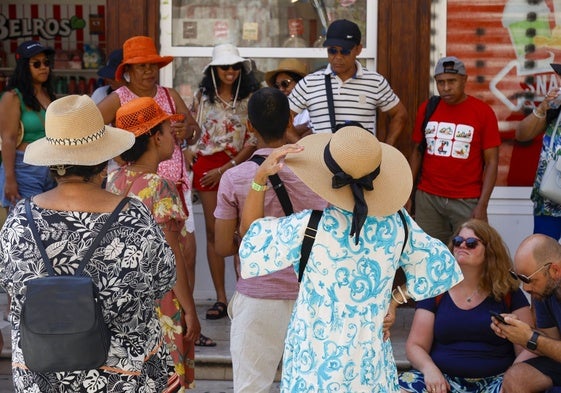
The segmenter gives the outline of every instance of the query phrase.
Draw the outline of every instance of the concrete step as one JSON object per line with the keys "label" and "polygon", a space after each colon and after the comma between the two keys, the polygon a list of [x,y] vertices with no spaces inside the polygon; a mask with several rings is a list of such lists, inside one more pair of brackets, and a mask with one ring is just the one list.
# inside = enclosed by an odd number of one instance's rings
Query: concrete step
{"label": "concrete step", "polygon": [[[206,320],[205,317],[206,310],[213,304],[206,301],[197,301],[197,310],[201,324],[201,330],[203,334],[213,339],[218,345],[214,347],[196,347],[195,356],[195,367],[196,379],[211,380],[232,380],[232,367],[229,346],[230,322],[229,318],[223,318],[219,320]],[[414,309],[405,307],[398,309],[396,320],[391,332],[391,337],[394,354],[398,370],[406,370],[410,368],[410,364],[405,355],[405,342],[407,338],[412,321]],[[280,377],[280,366],[277,375],[277,381]]]}

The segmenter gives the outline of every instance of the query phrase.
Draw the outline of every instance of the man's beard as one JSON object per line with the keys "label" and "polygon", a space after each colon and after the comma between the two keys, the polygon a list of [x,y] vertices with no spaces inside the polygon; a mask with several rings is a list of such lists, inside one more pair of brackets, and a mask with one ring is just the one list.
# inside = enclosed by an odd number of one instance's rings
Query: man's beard
{"label": "man's beard", "polygon": [[549,297],[553,295],[557,298],[558,301],[561,301],[561,279],[557,280],[555,280],[550,276],[549,275],[548,280],[546,286],[544,290],[541,295],[537,296],[538,300],[542,300]]}

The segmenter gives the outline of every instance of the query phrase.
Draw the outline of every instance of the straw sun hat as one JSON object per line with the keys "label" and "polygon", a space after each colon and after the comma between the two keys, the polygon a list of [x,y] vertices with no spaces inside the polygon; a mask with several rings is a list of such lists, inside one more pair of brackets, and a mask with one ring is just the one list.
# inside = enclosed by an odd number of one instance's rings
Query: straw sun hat
{"label": "straw sun hat", "polygon": [[305,63],[297,59],[283,59],[279,64],[278,68],[274,70],[268,71],[265,75],[264,79],[269,87],[274,87],[275,81],[276,76],[281,72],[290,73],[294,73],[298,75],[302,78],[307,75],[307,67]]}
{"label": "straw sun hat", "polygon": [[115,74],[115,80],[121,81],[125,65],[130,64],[158,64],[158,68],[162,68],[172,62],[173,58],[172,56],[160,56],[157,52],[155,44],[152,38],[145,36],[134,36],[125,41],[123,45],[123,59],[117,68]]}
{"label": "straw sun hat", "polygon": [[42,166],[69,165],[79,165],[90,166],[99,164],[117,156],[131,147],[135,141],[134,137],[130,132],[105,125],[101,114],[93,100],[86,95],[69,95],[53,101],[47,108],[45,118],[45,137],[33,142],[27,146],[24,155],[24,163]]}
{"label": "straw sun hat", "polygon": [[140,97],[130,101],[119,108],[116,113],[116,126],[131,132],[137,137],[148,132],[157,125],[169,119],[173,121],[181,121],[185,118],[183,114],[175,114],[171,115],[164,112],[155,100],[150,97]]}
{"label": "straw sun hat", "polygon": [[206,65],[203,70],[204,74],[208,68],[212,66],[229,65],[233,65],[238,63],[242,63],[245,71],[248,74],[251,70],[251,60],[243,58],[239,55],[239,51],[237,47],[228,43],[216,45],[213,49],[211,62]]}
{"label": "straw sun hat", "polygon": [[[334,174],[328,167],[326,163],[326,156],[330,154],[333,159],[343,172],[353,179],[359,179],[373,173],[379,166],[379,173],[372,182],[373,190],[364,190],[364,198],[368,209],[367,216],[386,216],[397,212],[409,198],[412,187],[412,174],[407,160],[399,150],[387,144],[379,142],[373,134],[359,127],[353,126],[348,126],[342,128],[335,133],[312,134],[299,140],[298,144],[305,148],[301,153],[289,154],[284,161],[292,171],[312,190],[334,206],[352,212],[355,207],[355,198],[349,185],[338,188],[333,188]],[[325,153],[326,148],[329,153]]]}

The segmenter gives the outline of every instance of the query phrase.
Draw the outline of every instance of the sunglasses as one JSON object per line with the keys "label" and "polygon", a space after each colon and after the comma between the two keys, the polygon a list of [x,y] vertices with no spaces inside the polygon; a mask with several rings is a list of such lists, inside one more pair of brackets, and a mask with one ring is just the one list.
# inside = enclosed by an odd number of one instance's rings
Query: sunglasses
{"label": "sunglasses", "polygon": [[242,67],[242,63],[235,63],[237,64],[229,65],[221,65],[218,67],[224,71],[228,71],[231,67],[234,71],[237,71],[241,69]]}
{"label": "sunglasses", "polygon": [[329,47],[327,50],[329,55],[335,55],[340,54],[344,56],[350,55],[352,49],[344,49],[338,50],[337,48],[333,47]]}
{"label": "sunglasses", "polygon": [[42,65],[49,68],[51,63],[49,59],[45,59],[42,61],[38,60],[30,63],[35,69],[39,69],[41,66]]}
{"label": "sunglasses", "polygon": [[465,244],[466,248],[471,249],[475,249],[481,241],[480,239],[473,237],[471,237],[465,238],[461,236],[457,236],[452,239],[452,242],[453,246],[458,247],[463,243],[465,242]]}
{"label": "sunglasses", "polygon": [[552,264],[551,262],[545,264],[533,273],[531,275],[527,276],[522,274],[518,274],[512,270],[508,271],[514,279],[518,279],[524,283],[526,284],[530,284],[531,282],[531,278],[536,274],[545,268],[551,265]]}
{"label": "sunglasses", "polygon": [[279,89],[284,88],[282,89],[287,89],[293,81],[294,80],[288,79],[275,83],[274,86],[275,88]]}

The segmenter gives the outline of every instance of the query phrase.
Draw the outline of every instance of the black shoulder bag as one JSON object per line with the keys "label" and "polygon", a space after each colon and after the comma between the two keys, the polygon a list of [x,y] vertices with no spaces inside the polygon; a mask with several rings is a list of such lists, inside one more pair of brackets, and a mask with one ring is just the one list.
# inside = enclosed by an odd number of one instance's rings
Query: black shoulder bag
{"label": "black shoulder bag", "polygon": [[45,249],[32,216],[29,198],[25,202],[26,215],[32,233],[49,275],[30,280],[26,284],[26,296],[22,309],[20,325],[21,343],[25,364],[30,370],[38,373],[96,369],[106,363],[110,344],[110,332],[103,319],[101,304],[97,296],[97,289],[91,278],[83,273],[85,266],[124,206],[131,199],[127,197],[122,200],[108,218],[90,247],[73,276],[57,276]]}

